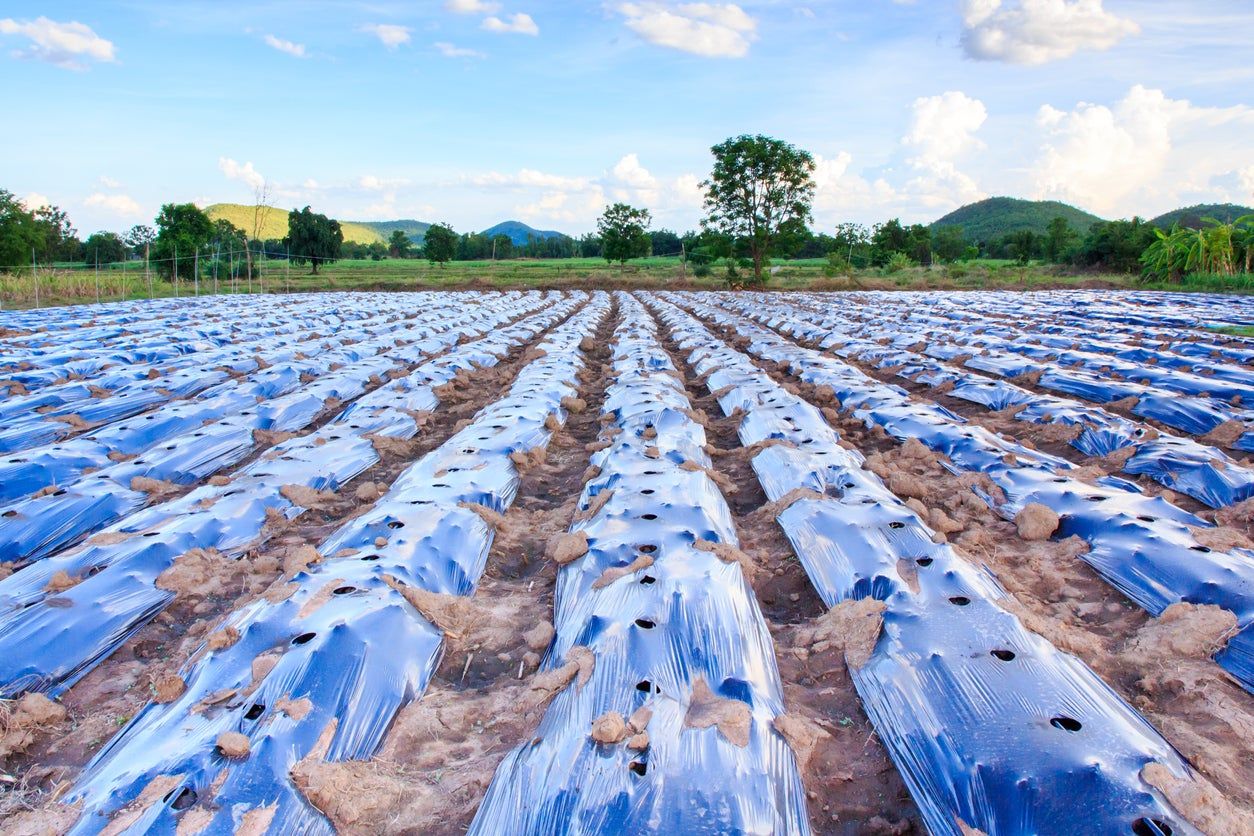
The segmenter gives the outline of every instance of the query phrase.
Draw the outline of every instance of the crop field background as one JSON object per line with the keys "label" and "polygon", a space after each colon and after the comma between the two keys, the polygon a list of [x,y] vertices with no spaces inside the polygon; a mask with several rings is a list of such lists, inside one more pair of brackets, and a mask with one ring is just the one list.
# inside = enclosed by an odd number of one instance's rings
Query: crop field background
{"label": "crop field background", "polygon": [[[268,292],[209,295],[0,312],[0,829],[7,833],[530,833],[577,832],[932,834],[1104,832],[1149,836],[1254,833],[1254,301],[1237,295],[1069,290],[967,294],[866,290],[822,292],[821,262],[786,265],[771,282],[792,292],[731,293],[675,280],[676,262],[656,258],[631,271],[637,290],[612,289],[618,270],[575,260],[472,265],[482,289],[381,292],[354,288],[465,282],[459,265],[390,274],[388,262],[339,262],[314,281],[267,267]],[[608,290],[567,288],[594,269]]]}
{"label": "crop field background", "polygon": [[[258,261],[257,274],[248,282],[241,256],[236,277],[204,268],[200,283],[183,279],[176,284],[137,260],[103,266],[98,270],[81,264],[60,264],[31,273],[29,269],[0,273],[0,303],[6,308],[29,308],[63,304],[169,298],[213,294],[243,295],[253,293],[341,290],[504,289],[654,288],[659,289],[726,289],[730,280],[722,266],[701,277],[677,257],[638,258],[622,269],[599,258],[531,259],[451,262],[438,266],[420,260],[382,259],[346,259],[323,265],[315,276],[307,265],[295,266],[282,259]],[[926,290],[1163,289],[1172,291],[1246,293],[1254,289],[1239,277],[1195,275],[1177,283],[1147,283],[1133,276],[1109,273],[1075,274],[1047,265],[1023,266],[1008,260],[985,259],[946,267],[912,267],[894,272],[878,269],[862,269],[829,276],[825,259],[779,260],[769,277],[769,290]],[[730,281],[740,286],[748,279],[742,272]]]}

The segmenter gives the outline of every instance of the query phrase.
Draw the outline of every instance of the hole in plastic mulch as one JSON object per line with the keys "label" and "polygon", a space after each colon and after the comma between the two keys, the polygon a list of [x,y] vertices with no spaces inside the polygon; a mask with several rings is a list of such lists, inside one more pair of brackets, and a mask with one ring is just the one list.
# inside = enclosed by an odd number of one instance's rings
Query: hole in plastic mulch
{"label": "hole in plastic mulch", "polygon": [[262,716],[265,710],[265,705],[260,703],[254,703],[248,710],[245,715],[245,720],[255,720]]}
{"label": "hole in plastic mulch", "polygon": [[644,585],[650,585],[656,582],[656,577],[649,575],[645,575],[641,578],[640,583]]}
{"label": "hole in plastic mulch", "polygon": [[634,773],[641,776],[645,775],[647,771],[647,765],[641,761],[632,761],[629,765],[629,769]]}
{"label": "hole in plastic mulch", "polygon": [[930,557],[921,557],[916,559],[916,564],[922,567],[927,567],[931,565],[934,561],[934,559]]}
{"label": "hole in plastic mulch", "polygon": [[659,517],[655,514],[650,513],[646,514],[642,514],[640,518],[644,520],[651,521],[655,520]]}
{"label": "hole in plastic mulch", "polygon": [[310,632],[299,635],[292,640],[292,645],[302,645],[311,641],[316,637],[316,633]]}
{"label": "hole in plastic mulch", "polygon": [[949,602],[957,606],[966,606],[970,604],[970,599],[965,596],[954,596],[949,598]]}
{"label": "hole in plastic mulch", "polygon": [[996,649],[991,651],[991,655],[1002,661],[1007,662],[1016,658],[1016,655],[1013,651],[1005,649]]}
{"label": "hole in plastic mulch", "polygon": [[165,797],[165,801],[173,810],[180,811],[188,809],[196,803],[197,795],[195,791],[188,787],[182,787],[171,791]]}
{"label": "hole in plastic mulch", "polygon": [[1065,716],[1058,716],[1050,719],[1050,724],[1057,729],[1064,730],[1071,732],[1077,732],[1082,729],[1082,724],[1073,718]]}
{"label": "hole in plastic mulch", "polygon": [[392,521],[387,524],[389,529],[399,529],[404,527],[405,523],[401,521]]}
{"label": "hole in plastic mulch", "polygon": [[640,618],[635,620],[635,624],[643,629],[653,629],[657,624],[652,620]]}
{"label": "hole in plastic mulch", "polygon": [[1168,824],[1160,820],[1146,818],[1142,817],[1134,821],[1132,825],[1132,833],[1136,836],[1172,836],[1173,832],[1173,828]]}

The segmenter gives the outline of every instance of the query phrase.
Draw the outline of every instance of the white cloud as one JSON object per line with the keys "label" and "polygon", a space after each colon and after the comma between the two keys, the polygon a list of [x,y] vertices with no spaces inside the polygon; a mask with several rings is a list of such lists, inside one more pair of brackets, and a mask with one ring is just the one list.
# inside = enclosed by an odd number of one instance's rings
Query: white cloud
{"label": "white cloud", "polygon": [[757,21],[736,4],[698,3],[667,4],[656,2],[622,3],[617,8],[629,28],[648,42],[706,57],[740,58],[747,54],[752,41],[756,40]]}
{"label": "white cloud", "polygon": [[433,45],[444,57],[453,58],[486,58],[486,54],[473,49],[458,47],[451,43],[447,42],[437,42]]}
{"label": "white cloud", "polygon": [[1131,20],[1114,15],[1103,8],[1102,0],[962,0],[963,29],[962,42],[966,55],[979,60],[993,60],[1021,64],[1036,65],[1067,57],[1083,49],[1106,50],[1126,37],[1140,33],[1140,27]]}
{"label": "white cloud", "polygon": [[393,190],[408,183],[408,181],[401,179],[393,179],[381,178],[375,175],[367,174],[359,177],[356,184],[358,188],[373,192],[377,192]]}
{"label": "white cloud", "polygon": [[34,211],[45,207],[52,206],[51,201],[46,195],[36,192],[31,192],[21,199],[21,202],[27,211]]}
{"label": "white cloud", "polygon": [[916,99],[912,107],[913,117],[910,129],[902,141],[903,145],[917,150],[906,162],[917,174],[904,185],[905,191],[913,195],[924,206],[931,208],[951,208],[986,197],[972,177],[957,169],[957,160],[968,152],[985,147],[974,135],[987,120],[987,111],[983,103],[958,91],[949,91],[940,95]]}
{"label": "white cloud", "polygon": [[459,14],[478,14],[489,15],[500,11],[501,4],[496,2],[484,2],[484,0],[448,0],[444,5],[446,10]]}
{"label": "white cloud", "polygon": [[63,68],[79,70],[85,69],[88,61],[105,62],[115,62],[115,47],[113,43],[99,36],[87,25],[75,21],[63,23],[42,16],[32,21],[18,21],[11,18],[0,19],[0,34],[22,36],[30,40],[31,46],[13,53],[19,58],[43,61]]}
{"label": "white cloud", "polygon": [[264,42],[269,46],[279,51],[295,57],[302,58],[306,56],[306,47],[302,44],[297,43],[279,38],[271,34],[264,35]]}
{"label": "white cloud", "polygon": [[949,91],[940,95],[916,99],[912,106],[913,118],[909,132],[902,140],[904,144],[919,149],[919,160],[951,160],[965,152],[983,146],[973,135],[987,120],[987,111],[983,103],[958,91]]}
{"label": "white cloud", "polygon": [[98,179],[101,185],[106,188],[117,189],[122,187],[122,183],[110,177],[102,175]]}
{"label": "white cloud", "polygon": [[1250,202],[1254,202],[1254,164],[1242,169],[1238,172],[1240,187],[1243,190],[1245,199]]}
{"label": "white cloud", "polygon": [[1069,112],[1043,105],[1036,122],[1048,137],[1031,172],[1036,196],[1074,202],[1101,215],[1147,216],[1187,203],[1248,199],[1254,176],[1249,170],[1249,135],[1254,129],[1254,108],[1243,106],[1224,108],[1198,107],[1183,99],[1169,99],[1163,91],[1136,85],[1114,107],[1082,102]]}
{"label": "white cloud", "polygon": [[573,190],[585,188],[590,182],[589,178],[571,177],[549,174],[531,169],[522,169],[515,174],[507,174],[496,172],[490,172],[473,177],[470,182],[478,186],[501,187],[528,187]]}
{"label": "white cloud", "polygon": [[84,206],[103,209],[117,216],[125,218],[138,218],[142,213],[140,205],[128,195],[122,194],[106,194],[98,192],[90,195],[84,199]]}
{"label": "white cloud", "polygon": [[697,175],[684,174],[672,179],[656,176],[643,165],[637,153],[627,153],[598,177],[574,177],[524,169],[514,174],[490,172],[463,180],[475,187],[507,190],[519,194],[520,200],[513,208],[519,217],[530,222],[569,228],[573,225],[591,228],[596,218],[610,202],[624,202],[649,209],[657,226],[665,225],[691,227],[702,202],[702,192]]}
{"label": "white cloud", "polygon": [[228,179],[241,181],[254,190],[258,189],[265,185],[265,177],[254,168],[252,162],[247,162],[242,165],[234,159],[223,157],[219,157],[218,166],[220,170]]}
{"label": "white cloud", "polygon": [[508,16],[508,22],[496,16],[485,17],[480,27],[491,32],[503,34],[517,34],[535,36],[539,34],[539,28],[531,16],[525,13],[517,13]]}
{"label": "white cloud", "polygon": [[368,24],[360,27],[360,31],[373,35],[387,48],[393,50],[402,45],[410,43],[411,39],[411,29],[405,26],[392,24]]}

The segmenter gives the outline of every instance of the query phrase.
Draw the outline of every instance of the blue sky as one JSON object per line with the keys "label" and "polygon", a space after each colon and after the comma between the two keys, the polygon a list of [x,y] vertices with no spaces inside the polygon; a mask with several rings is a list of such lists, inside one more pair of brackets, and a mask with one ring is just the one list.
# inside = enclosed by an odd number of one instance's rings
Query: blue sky
{"label": "blue sky", "polygon": [[791,141],[818,156],[816,225],[825,229],[840,221],[931,220],[963,203],[994,194],[1066,200],[1106,216],[1153,215],[1187,202],[1254,201],[1253,1],[1227,0],[831,0],[807,3],[551,2],[544,0],[165,2],[10,2],[0,12],[0,70],[9,120],[0,135],[0,185],[33,204],[48,201],[66,208],[82,233],[150,221],[163,201],[248,202],[263,182],[280,207],[306,205],[342,218],[447,220],[460,230],[481,229],[507,217],[575,233],[590,229],[604,204],[618,199],[649,207],[660,226],[693,228],[701,215],[699,182],[710,170],[709,146],[733,134],[762,131]]}

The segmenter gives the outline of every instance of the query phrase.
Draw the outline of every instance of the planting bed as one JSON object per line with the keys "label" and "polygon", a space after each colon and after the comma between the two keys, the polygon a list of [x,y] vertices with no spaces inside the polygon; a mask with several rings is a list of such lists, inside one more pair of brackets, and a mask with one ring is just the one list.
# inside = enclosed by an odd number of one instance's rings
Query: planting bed
{"label": "planting bed", "polygon": [[1254,830],[1254,339],[1219,336],[1209,326],[1254,324],[1254,303],[1234,297],[1157,294],[530,292],[213,297],[0,313],[0,833],[987,833],[1233,834]]}

